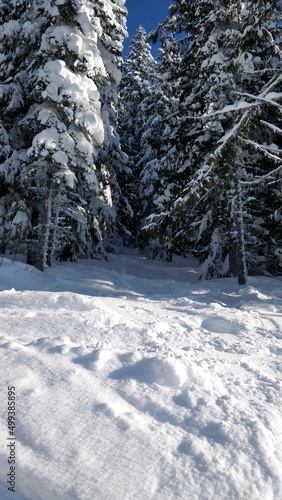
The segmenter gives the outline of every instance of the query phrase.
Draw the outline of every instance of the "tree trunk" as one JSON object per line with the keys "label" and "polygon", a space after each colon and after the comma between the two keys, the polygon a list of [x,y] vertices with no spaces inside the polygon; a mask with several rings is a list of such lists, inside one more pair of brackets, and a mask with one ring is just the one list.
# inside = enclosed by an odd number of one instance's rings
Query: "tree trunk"
{"label": "tree trunk", "polygon": [[237,262],[237,267],[238,285],[245,285],[247,280],[247,269],[246,265],[245,244],[244,232],[243,209],[242,203],[241,188],[239,180],[237,186],[237,193],[235,207],[235,221],[237,236],[236,246]]}
{"label": "tree trunk", "polygon": [[50,268],[51,267],[53,262],[56,242],[58,229],[59,206],[57,201],[55,208],[54,205],[55,203],[53,199],[53,207],[52,222],[51,226],[49,230],[49,242],[46,260],[47,260],[47,264]]}
{"label": "tree trunk", "polygon": [[52,197],[52,179],[48,175],[44,189],[43,199],[38,232],[38,245],[35,264],[35,267],[41,271],[45,271],[48,249],[50,230],[51,219]]}

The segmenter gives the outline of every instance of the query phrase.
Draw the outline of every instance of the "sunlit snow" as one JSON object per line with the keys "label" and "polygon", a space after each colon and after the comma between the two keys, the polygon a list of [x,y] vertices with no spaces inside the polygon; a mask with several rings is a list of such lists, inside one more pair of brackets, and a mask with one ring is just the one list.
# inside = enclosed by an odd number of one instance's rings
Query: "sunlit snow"
{"label": "sunlit snow", "polygon": [[[281,280],[262,277],[250,278],[245,287],[239,287],[235,278],[198,282],[198,265],[192,258],[173,263],[148,261],[131,248],[110,255],[108,261],[81,261],[77,263],[60,263],[43,274],[28,265],[6,259],[0,261],[0,359],[1,366],[0,459],[0,498],[22,500],[121,500],[228,499],[273,500],[282,498],[282,414],[281,410],[282,334],[282,297]],[[7,386],[16,388],[16,494],[7,490],[8,457],[7,440]]]}

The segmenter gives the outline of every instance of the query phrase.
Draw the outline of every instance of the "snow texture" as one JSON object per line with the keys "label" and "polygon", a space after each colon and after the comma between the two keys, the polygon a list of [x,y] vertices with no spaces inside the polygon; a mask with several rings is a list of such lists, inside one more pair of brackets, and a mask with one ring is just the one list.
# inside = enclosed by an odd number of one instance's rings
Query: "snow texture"
{"label": "snow texture", "polygon": [[191,258],[172,264],[148,261],[132,249],[109,257],[108,261],[81,261],[77,264],[61,263],[43,274],[29,266],[6,259],[0,260],[0,361],[1,365],[0,458],[0,498],[6,500],[12,496],[7,489],[7,386],[16,387],[16,492],[12,497],[17,500],[61,500],[84,499],[110,500],[235,499],[270,500],[282,498],[282,422],[281,407],[282,303],[281,280],[262,277],[250,278],[246,287],[241,287],[231,278],[198,283],[197,263]]}

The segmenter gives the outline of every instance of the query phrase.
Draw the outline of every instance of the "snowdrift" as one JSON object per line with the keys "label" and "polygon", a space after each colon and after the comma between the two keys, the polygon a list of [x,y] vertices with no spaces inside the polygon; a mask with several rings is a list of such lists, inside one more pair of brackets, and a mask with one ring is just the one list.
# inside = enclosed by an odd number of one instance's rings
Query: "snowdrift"
{"label": "snowdrift", "polygon": [[[234,279],[197,282],[197,268],[192,260],[178,265],[150,262],[129,250],[123,254],[111,256],[108,262],[94,261],[61,264],[43,274],[20,263],[4,260],[0,269],[0,385],[1,401],[0,424],[0,499],[39,500],[114,500],[233,499],[272,500],[282,498],[282,417],[281,413],[282,299],[281,281],[268,278],[250,278],[247,286],[240,288]],[[8,433],[8,387],[15,387],[15,422],[14,437]],[[8,490],[9,454],[11,438],[15,440],[15,494]]]}

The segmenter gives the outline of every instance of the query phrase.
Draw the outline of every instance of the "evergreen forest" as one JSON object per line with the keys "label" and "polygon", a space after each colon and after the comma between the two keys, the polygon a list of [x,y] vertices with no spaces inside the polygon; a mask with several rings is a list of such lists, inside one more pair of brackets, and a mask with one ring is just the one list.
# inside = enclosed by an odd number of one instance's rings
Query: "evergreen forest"
{"label": "evergreen forest", "polygon": [[[104,259],[119,246],[134,245],[148,258],[172,261],[192,254],[201,263],[201,278],[206,279],[236,276],[239,284],[245,284],[248,275],[278,276],[282,273],[282,55],[281,4],[279,0],[240,1],[236,0],[173,0],[165,19],[148,35],[141,25],[132,40],[128,56],[123,60],[123,44],[127,34],[127,10],[125,0],[0,0],[0,254],[22,259],[43,271],[57,260]],[[150,45],[159,42],[158,56],[153,57]]]}

